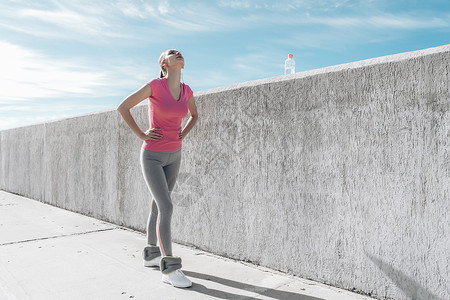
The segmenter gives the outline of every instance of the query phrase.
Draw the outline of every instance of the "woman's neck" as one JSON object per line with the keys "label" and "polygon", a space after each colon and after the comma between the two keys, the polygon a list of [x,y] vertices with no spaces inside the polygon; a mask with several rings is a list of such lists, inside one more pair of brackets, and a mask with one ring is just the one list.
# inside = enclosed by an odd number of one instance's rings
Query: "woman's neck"
{"label": "woman's neck", "polygon": [[170,70],[170,68],[167,73],[167,74],[166,78],[169,85],[175,87],[179,86],[180,82],[181,74],[181,69]]}

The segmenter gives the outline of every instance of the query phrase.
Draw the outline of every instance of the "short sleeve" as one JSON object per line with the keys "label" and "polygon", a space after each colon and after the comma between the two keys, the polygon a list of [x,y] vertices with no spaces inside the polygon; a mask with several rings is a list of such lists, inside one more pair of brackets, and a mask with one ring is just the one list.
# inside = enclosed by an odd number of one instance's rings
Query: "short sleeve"
{"label": "short sleeve", "polygon": [[189,86],[187,85],[185,85],[186,91],[186,98],[187,102],[193,95],[193,92]]}
{"label": "short sleeve", "polygon": [[160,90],[160,80],[157,78],[156,78],[146,83],[152,88],[152,95],[158,94]]}

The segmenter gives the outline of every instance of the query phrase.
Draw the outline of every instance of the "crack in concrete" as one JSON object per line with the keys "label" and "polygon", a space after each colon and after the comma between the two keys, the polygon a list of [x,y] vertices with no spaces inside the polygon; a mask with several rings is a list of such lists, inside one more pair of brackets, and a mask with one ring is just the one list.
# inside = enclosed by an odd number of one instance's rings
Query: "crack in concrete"
{"label": "crack in concrete", "polygon": [[19,241],[9,242],[0,244],[0,246],[4,246],[13,244],[17,244],[29,242],[38,241],[42,240],[53,239],[63,237],[73,236],[82,235],[99,232],[108,231],[118,229],[117,227],[112,227],[114,228],[109,228],[82,232],[75,233],[65,234],[54,236],[46,237],[31,239]]}

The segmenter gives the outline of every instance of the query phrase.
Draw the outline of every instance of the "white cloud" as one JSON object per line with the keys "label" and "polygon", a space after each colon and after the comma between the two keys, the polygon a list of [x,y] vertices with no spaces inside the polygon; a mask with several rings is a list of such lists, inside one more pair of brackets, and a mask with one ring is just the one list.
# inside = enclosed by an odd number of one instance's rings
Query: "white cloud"
{"label": "white cloud", "polygon": [[19,111],[23,112],[26,111],[30,112],[34,109],[30,106],[22,105],[21,106],[13,105],[4,105],[0,106],[0,113],[11,112],[15,112]]}
{"label": "white cloud", "polygon": [[220,5],[224,7],[229,7],[235,9],[247,9],[253,6],[253,4],[248,0],[239,0],[241,1],[236,0],[226,1],[227,0],[222,0],[221,2],[220,0]]}
{"label": "white cloud", "polygon": [[242,20],[237,16],[224,14],[218,9],[213,6],[208,6],[201,3],[193,2],[187,6],[182,2],[163,0],[165,1],[153,2],[152,4],[129,1],[125,2],[121,1],[113,5],[123,14],[132,18],[138,18],[146,21],[143,27],[150,28],[156,33],[164,31],[171,28],[177,30],[171,34],[190,32],[225,31],[238,28],[242,25]]}
{"label": "white cloud", "polygon": [[221,0],[219,3],[220,6],[229,8],[233,9],[244,10],[263,10],[283,12],[291,12],[297,10],[303,10],[305,9],[317,11],[328,11],[339,8],[345,6],[350,6],[355,5],[359,3],[365,3],[365,0],[353,1],[355,3],[349,3],[349,0],[281,0],[277,1],[269,0]]}
{"label": "white cloud", "polygon": [[145,12],[149,13],[150,15],[154,15],[156,11],[154,7],[148,4],[145,4],[144,7]]}
{"label": "white cloud", "polygon": [[108,76],[105,72],[89,68],[65,61],[53,59],[16,45],[4,42],[0,42],[0,64],[2,67],[0,70],[0,103],[9,103],[13,101],[47,97],[61,97],[69,95],[86,95],[94,93],[99,87],[103,87],[108,84]]}
{"label": "white cloud", "polygon": [[[427,17],[420,17],[407,14],[382,14],[370,16],[360,16],[338,17],[311,16],[309,13],[305,18],[297,18],[296,21],[301,24],[318,24],[338,28],[347,28],[351,27],[356,28],[401,29],[410,30],[419,29],[440,28],[450,26],[449,18]],[[293,18],[285,21],[296,22]]]}
{"label": "white cloud", "polygon": [[[37,6],[26,9],[20,8],[15,11],[8,7],[0,4],[0,26],[42,37],[80,40],[89,43],[107,42],[109,38],[134,39],[146,39],[143,37],[151,35],[153,39],[160,39],[167,30],[174,29],[172,35],[190,32],[232,31],[251,26],[293,25],[322,25],[341,28],[358,27],[368,28],[372,26],[377,28],[414,29],[448,27],[450,17],[446,16],[425,17],[418,12],[417,15],[409,15],[405,13],[397,15],[383,13],[375,3],[359,0],[355,1],[341,0],[292,0],[288,1],[250,0],[241,0],[221,1],[216,5],[206,5],[201,2],[191,2],[187,5],[179,0],[158,0],[150,2],[142,1],[121,0],[117,1],[95,1],[87,5],[80,2],[55,2],[56,6],[45,8]],[[329,13],[345,8],[347,9],[347,16],[340,13],[337,17]],[[223,7],[236,9],[237,13],[224,12]],[[123,16],[139,20],[137,24],[124,19]],[[17,18],[10,17],[12,13],[17,13]],[[28,23],[32,19],[36,23]]]}
{"label": "white cloud", "polygon": [[[246,22],[257,24],[266,24],[266,26],[287,25],[297,26],[300,25],[323,25],[335,28],[376,29],[380,29],[384,30],[389,29],[414,30],[419,29],[444,28],[450,27],[450,15],[435,16],[431,17],[419,15],[411,13],[391,14],[379,12],[371,14],[354,16],[356,15],[341,16],[318,14],[314,14],[308,11],[303,12],[291,13],[287,15],[277,12],[271,12],[255,14],[251,14],[243,17]],[[321,32],[326,33],[326,31]]]}
{"label": "white cloud", "polygon": [[410,29],[408,30],[417,29],[441,28],[450,26],[450,15],[444,18],[431,17],[418,17],[407,15],[398,15],[387,14],[379,16],[374,16],[367,19],[367,24],[375,26],[382,28],[389,28]]}
{"label": "white cloud", "polygon": [[139,18],[144,19],[148,17],[146,13],[144,12],[148,11],[152,11],[153,13],[154,9],[149,5],[145,5],[145,9],[144,10],[140,10],[137,6],[129,2],[124,2],[122,1],[115,4],[114,4],[125,16],[133,18]]}
{"label": "white cloud", "polygon": [[44,2],[28,4],[20,3],[14,6],[9,6],[0,2],[0,29],[6,29],[46,39],[59,39],[84,42],[97,44],[111,37],[125,39],[136,38],[135,35],[126,34],[118,22],[113,21],[115,17],[112,12],[111,5],[100,6],[97,2],[84,6],[77,2],[68,2],[63,4],[56,2],[56,7]]}
{"label": "white cloud", "polygon": [[169,2],[167,1],[163,1],[165,2],[161,2],[158,6],[158,10],[161,15],[165,15],[169,13],[170,11],[171,13],[171,8]]}
{"label": "white cloud", "polygon": [[322,25],[340,28],[365,28],[394,29],[411,30],[437,28],[446,28],[450,27],[450,15],[446,13],[430,15],[421,11],[404,11],[397,14],[387,13],[380,3],[375,1],[358,0],[354,1],[344,0],[292,0],[288,1],[250,0],[237,0],[227,1],[223,0],[218,3],[222,7],[234,9],[243,11],[240,17],[247,23],[260,25],[265,24],[270,26],[287,25],[297,26],[300,25]]}
{"label": "white cloud", "polygon": [[90,34],[94,34],[103,33],[108,26],[105,22],[104,22],[98,17],[87,16],[73,11],[65,10],[55,11],[51,11],[31,9],[25,9],[18,11],[19,15],[26,18],[37,19],[42,22],[49,23],[54,25],[72,30]]}

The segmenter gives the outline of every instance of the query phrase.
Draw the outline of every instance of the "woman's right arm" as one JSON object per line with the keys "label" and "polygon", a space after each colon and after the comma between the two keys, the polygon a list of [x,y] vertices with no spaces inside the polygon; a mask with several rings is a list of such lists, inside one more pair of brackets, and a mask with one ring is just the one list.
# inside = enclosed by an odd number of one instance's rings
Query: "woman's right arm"
{"label": "woman's right arm", "polygon": [[152,140],[156,140],[160,138],[161,134],[157,133],[152,130],[159,130],[159,128],[153,128],[149,130],[145,133],[141,130],[130,113],[130,109],[132,108],[144,100],[152,95],[152,90],[149,84],[145,84],[141,88],[124,99],[119,105],[117,109],[127,124],[134,133],[142,140],[146,140],[150,139]]}

